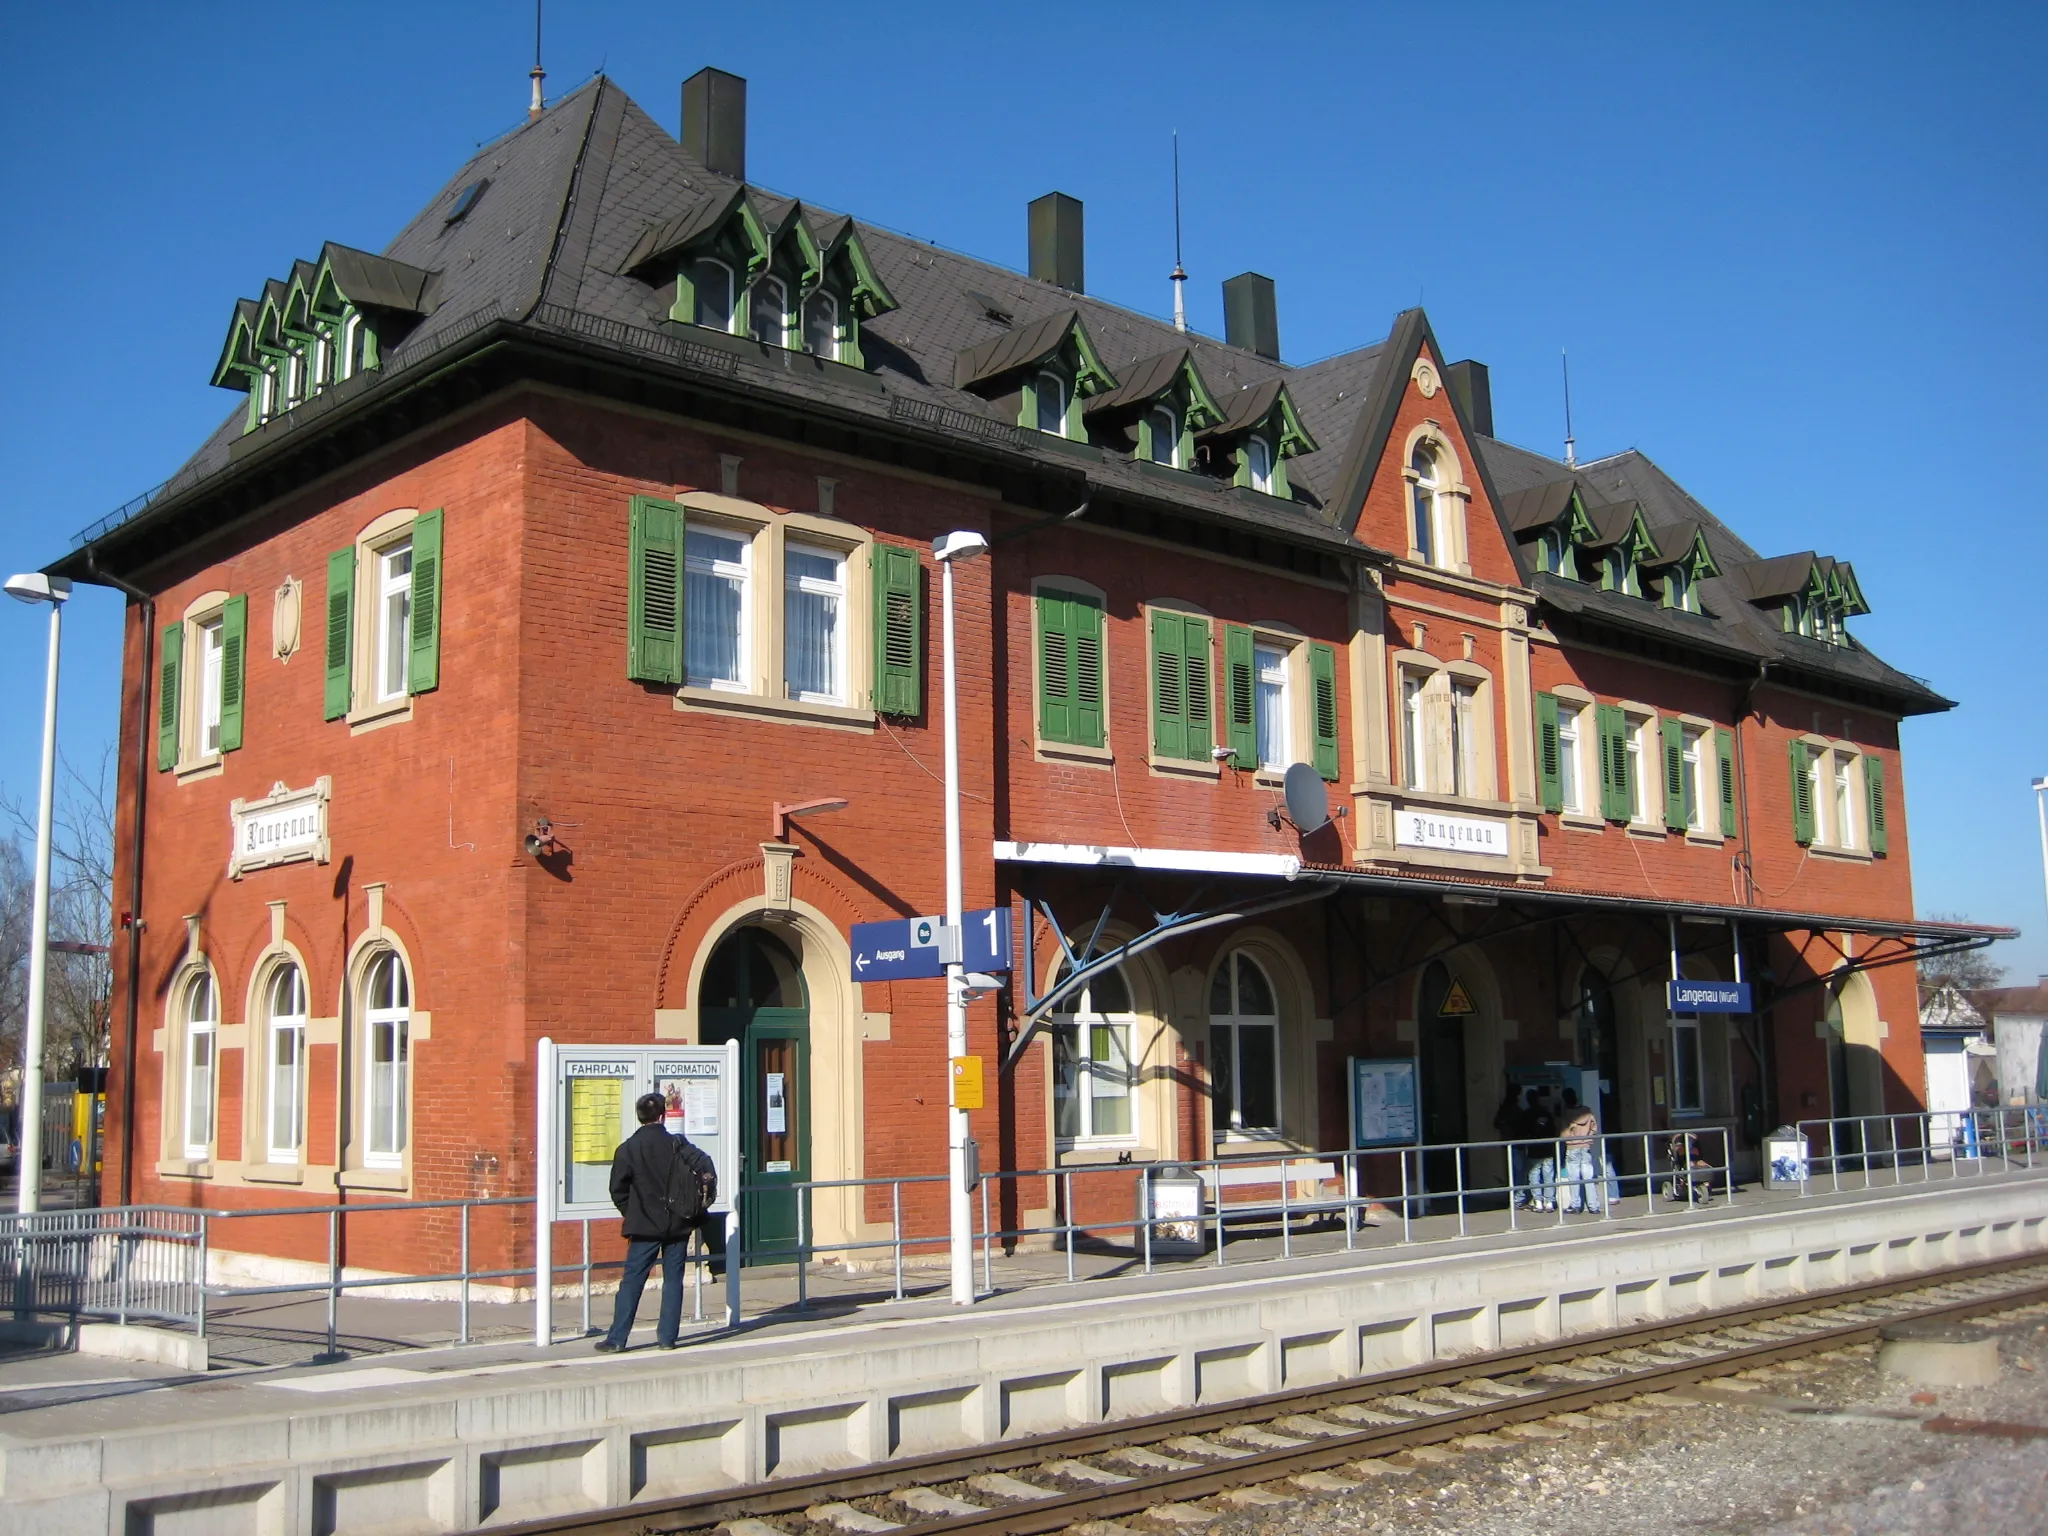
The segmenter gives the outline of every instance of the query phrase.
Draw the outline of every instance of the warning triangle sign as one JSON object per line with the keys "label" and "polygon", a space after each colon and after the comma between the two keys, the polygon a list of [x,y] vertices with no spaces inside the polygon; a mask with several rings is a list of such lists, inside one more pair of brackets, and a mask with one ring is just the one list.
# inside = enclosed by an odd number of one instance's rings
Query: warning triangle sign
{"label": "warning triangle sign", "polygon": [[1477,1010],[1459,979],[1453,978],[1449,989],[1438,1011],[1440,1017],[1464,1017],[1476,1014]]}

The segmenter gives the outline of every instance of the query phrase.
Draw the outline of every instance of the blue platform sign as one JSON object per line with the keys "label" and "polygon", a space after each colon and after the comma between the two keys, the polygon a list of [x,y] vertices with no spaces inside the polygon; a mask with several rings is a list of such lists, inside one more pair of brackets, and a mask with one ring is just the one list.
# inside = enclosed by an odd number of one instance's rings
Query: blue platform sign
{"label": "blue platform sign", "polygon": [[[941,916],[924,916],[853,925],[850,932],[852,977],[859,982],[935,978],[944,974],[944,922]],[[1004,972],[1012,968],[1012,926],[1008,909],[997,908],[963,913],[961,957],[968,971]]]}
{"label": "blue platform sign", "polygon": [[1745,1014],[1753,1011],[1750,984],[1746,982],[1732,982],[1705,980],[1674,979],[1668,983],[1669,1011],[1674,1014],[1727,1013]]}

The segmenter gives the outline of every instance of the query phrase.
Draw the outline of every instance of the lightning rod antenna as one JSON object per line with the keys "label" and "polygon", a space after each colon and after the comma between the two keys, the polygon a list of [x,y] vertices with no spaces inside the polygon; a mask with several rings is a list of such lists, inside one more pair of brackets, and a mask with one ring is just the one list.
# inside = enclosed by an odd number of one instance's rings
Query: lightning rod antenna
{"label": "lightning rod antenna", "polygon": [[1568,467],[1576,467],[1576,462],[1570,400],[1568,355],[1561,348],[1565,420],[1565,461]]}
{"label": "lightning rod antenna", "polygon": [[1184,289],[1187,276],[1182,264],[1182,241],[1178,134],[1176,129],[1172,135],[1173,151],[1173,188],[1174,210],[1175,263],[1171,276],[1174,298],[1174,322],[1177,331],[1185,333],[1187,329],[1184,300]]}
{"label": "lightning rod antenna", "polygon": [[535,0],[535,55],[533,68],[530,72],[531,92],[529,107],[529,121],[537,120],[544,112],[543,85],[545,73],[542,63],[542,0]]}

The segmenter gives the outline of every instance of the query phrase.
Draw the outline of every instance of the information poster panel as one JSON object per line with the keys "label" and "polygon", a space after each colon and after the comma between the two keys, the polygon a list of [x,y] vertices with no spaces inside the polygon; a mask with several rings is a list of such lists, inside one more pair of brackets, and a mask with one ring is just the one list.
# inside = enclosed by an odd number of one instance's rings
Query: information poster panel
{"label": "information poster panel", "polygon": [[610,1047],[555,1045],[553,1090],[557,1107],[552,1122],[557,1126],[555,1192],[557,1219],[614,1215],[609,1193],[610,1168],[616,1148],[639,1128],[634,1104],[646,1093],[660,1093],[664,1102],[663,1124],[669,1132],[683,1135],[710,1156],[718,1172],[718,1198],[711,1209],[726,1212],[740,1177],[738,1137],[738,1045],[733,1042],[715,1046]]}
{"label": "information poster panel", "polygon": [[1414,1145],[1419,1133],[1416,1064],[1412,1058],[1376,1059],[1350,1058],[1350,1095],[1351,1143],[1354,1148]]}

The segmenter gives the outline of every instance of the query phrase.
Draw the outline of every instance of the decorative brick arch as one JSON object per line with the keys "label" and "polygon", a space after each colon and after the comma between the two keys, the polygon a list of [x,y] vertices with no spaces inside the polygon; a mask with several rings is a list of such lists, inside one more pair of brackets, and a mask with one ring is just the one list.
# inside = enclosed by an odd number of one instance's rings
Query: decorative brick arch
{"label": "decorative brick arch", "polygon": [[[678,1009],[693,1006],[692,983],[708,950],[707,939],[737,924],[747,908],[766,914],[779,910],[765,898],[766,858],[759,856],[730,863],[698,886],[684,901],[662,951],[655,980],[654,1006],[659,1009]],[[850,892],[799,856],[790,870],[792,901],[813,908],[830,920],[844,938],[855,922],[871,920]],[[880,919],[899,914],[881,913]]]}

